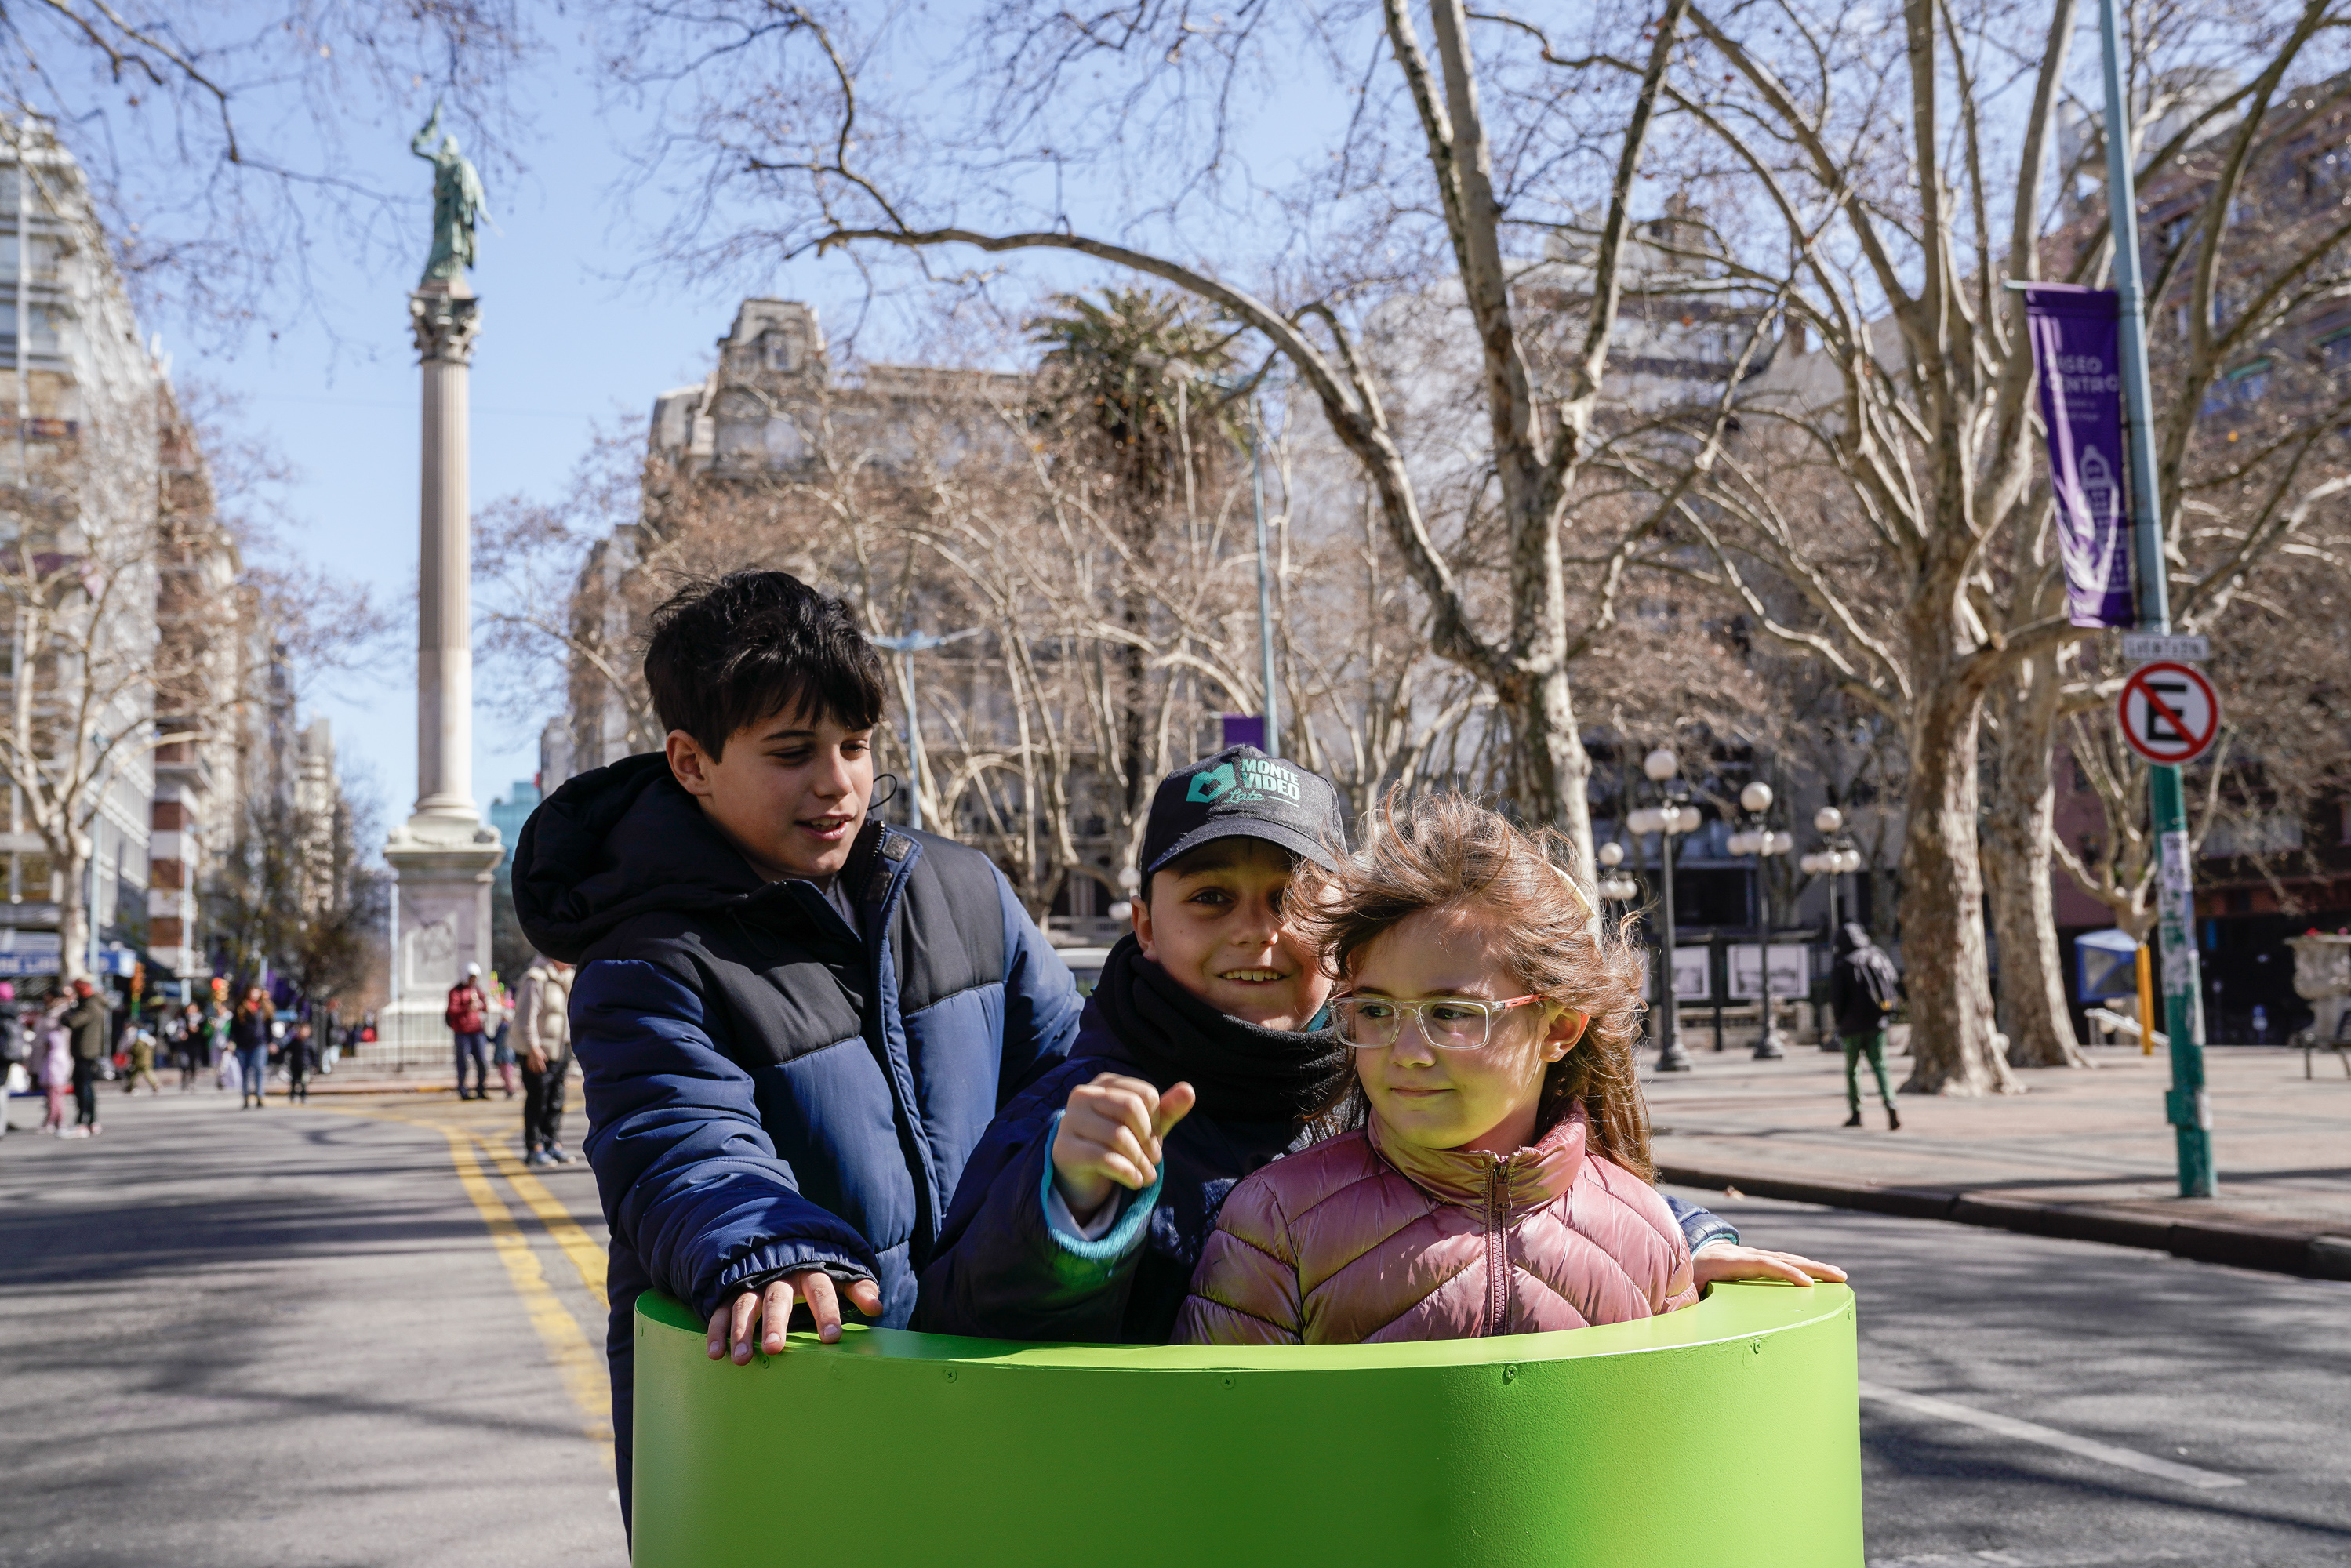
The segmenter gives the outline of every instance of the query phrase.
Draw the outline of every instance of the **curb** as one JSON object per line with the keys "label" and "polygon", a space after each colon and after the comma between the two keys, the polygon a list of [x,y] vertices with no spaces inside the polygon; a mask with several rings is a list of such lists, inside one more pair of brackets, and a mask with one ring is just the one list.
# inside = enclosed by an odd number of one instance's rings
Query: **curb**
{"label": "curb", "polygon": [[2054,1204],[1957,1188],[1877,1186],[1729,1173],[1681,1166],[1659,1165],[1658,1182],[1715,1190],[1732,1188],[1744,1195],[1907,1218],[1947,1221],[2054,1238],[2147,1249],[2190,1260],[2317,1279],[2351,1280],[2351,1237],[2292,1227],[2241,1223],[2215,1216],[2174,1219],[2098,1204]]}

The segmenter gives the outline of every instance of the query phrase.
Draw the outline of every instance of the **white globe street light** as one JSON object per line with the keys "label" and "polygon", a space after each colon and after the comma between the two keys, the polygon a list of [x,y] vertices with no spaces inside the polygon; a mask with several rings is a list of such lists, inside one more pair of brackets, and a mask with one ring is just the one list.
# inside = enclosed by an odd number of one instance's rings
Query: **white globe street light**
{"label": "white globe street light", "polygon": [[1662,805],[1631,810],[1625,821],[1635,834],[1657,833],[1660,837],[1660,907],[1662,941],[1656,973],[1656,1019],[1660,1047],[1656,1066],[1658,1071],[1687,1071],[1693,1067],[1679,1037],[1677,998],[1674,994],[1672,964],[1676,925],[1673,881],[1674,837],[1698,829],[1703,817],[1696,807],[1682,803],[1687,791],[1678,779],[1682,761],[1672,748],[1659,746],[1644,757],[1642,770],[1664,798]]}
{"label": "white globe street light", "polygon": [[[1845,814],[1835,806],[1823,806],[1814,815],[1813,825],[1827,841],[1819,850],[1802,857],[1799,864],[1807,874],[1827,878],[1828,900],[1828,929],[1833,945],[1839,929],[1839,877],[1861,870],[1864,857],[1844,835]],[[1840,1049],[1830,1030],[1824,1025],[1821,1033],[1821,1050],[1833,1051]]]}
{"label": "white globe street light", "polygon": [[1762,973],[1761,1027],[1752,1056],[1759,1060],[1780,1060],[1785,1055],[1785,1040],[1775,1013],[1770,962],[1771,902],[1768,860],[1793,850],[1792,836],[1771,829],[1759,821],[1776,798],[1770,785],[1758,779],[1744,786],[1739,797],[1740,805],[1759,819],[1754,826],[1730,835],[1726,843],[1731,854],[1757,856],[1757,884],[1760,919],[1759,944]]}

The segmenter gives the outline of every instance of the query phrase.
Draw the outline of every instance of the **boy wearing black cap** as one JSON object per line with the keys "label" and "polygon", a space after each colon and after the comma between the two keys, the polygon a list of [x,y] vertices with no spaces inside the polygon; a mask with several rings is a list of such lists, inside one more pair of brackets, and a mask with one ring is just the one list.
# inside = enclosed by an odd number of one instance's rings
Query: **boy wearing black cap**
{"label": "boy wearing black cap", "polygon": [[[1146,828],[1133,933],[1113,947],[1065,1062],[1049,1071],[1007,1105],[973,1151],[921,1281],[914,1327],[929,1332],[1033,1340],[1165,1343],[1224,1197],[1242,1176],[1336,1130],[1321,1123],[1352,1080],[1346,1048],[1316,1023],[1332,981],[1283,919],[1282,904],[1300,857],[1327,864],[1344,846],[1337,793],[1324,779],[1249,747],[1235,747],[1175,773],[1159,785]],[[1674,1201],[1692,1249],[1708,1248],[1707,1278],[1764,1277],[1810,1281],[1798,1264],[1737,1247],[1737,1231],[1713,1215]]]}

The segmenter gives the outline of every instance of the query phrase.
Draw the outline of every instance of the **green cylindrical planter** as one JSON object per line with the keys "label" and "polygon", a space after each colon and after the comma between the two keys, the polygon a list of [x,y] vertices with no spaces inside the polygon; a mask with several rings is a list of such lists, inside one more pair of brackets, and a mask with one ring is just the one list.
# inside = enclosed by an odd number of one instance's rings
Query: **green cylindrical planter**
{"label": "green cylindrical planter", "polygon": [[1399,1345],[1262,1349],[1046,1345],[851,1328],[834,1347],[797,1333],[786,1353],[740,1367],[706,1359],[705,1329],[676,1301],[649,1293],[638,1302],[633,1498],[635,1568],[733,1568],[831,1558],[865,1567],[1101,1563],[1133,1568],[1275,1565],[1675,1568],[1709,1557],[1755,1568],[1856,1568],[1863,1561],[1854,1299],[1845,1287],[1717,1286],[1698,1306],[1657,1319],[1566,1333]]}

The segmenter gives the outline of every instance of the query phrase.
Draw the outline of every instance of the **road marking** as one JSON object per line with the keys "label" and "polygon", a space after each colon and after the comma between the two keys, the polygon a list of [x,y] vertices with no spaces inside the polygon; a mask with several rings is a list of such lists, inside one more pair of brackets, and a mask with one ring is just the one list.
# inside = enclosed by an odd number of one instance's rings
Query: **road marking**
{"label": "road marking", "polygon": [[2008,1437],[2206,1490],[2245,1485],[2244,1478],[2210,1471],[2109,1445],[2042,1425],[1865,1381],[1858,1385],[1861,1397],[1900,1406],[1924,1415],[1974,1426]]}
{"label": "road marking", "polygon": [[587,1435],[610,1451],[612,1439],[607,1367],[569,1311],[558,1299],[531,1248],[480,1166],[466,1134],[455,1128],[443,1127],[458,1177],[484,1221],[513,1286],[577,1408],[588,1418]]}
{"label": "road marking", "polygon": [[454,1128],[447,1124],[400,1115],[384,1111],[324,1105],[319,1109],[361,1118],[389,1121],[451,1134],[462,1132],[487,1155],[571,1263],[598,1305],[609,1307],[607,1286],[608,1253],[571,1217],[567,1207],[505,1147],[469,1130]]}
{"label": "road marking", "polygon": [[475,1134],[468,1134],[492,1160],[499,1171],[573,1265],[599,1305],[607,1305],[608,1253],[574,1220],[563,1204],[506,1148]]}

